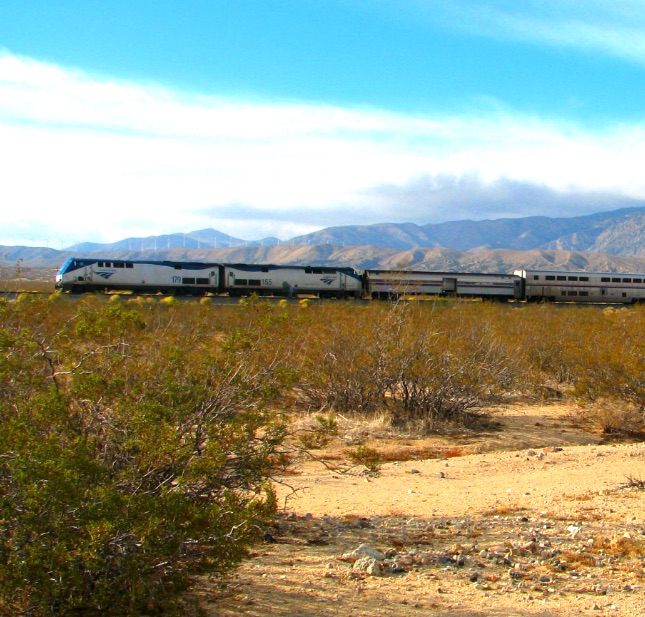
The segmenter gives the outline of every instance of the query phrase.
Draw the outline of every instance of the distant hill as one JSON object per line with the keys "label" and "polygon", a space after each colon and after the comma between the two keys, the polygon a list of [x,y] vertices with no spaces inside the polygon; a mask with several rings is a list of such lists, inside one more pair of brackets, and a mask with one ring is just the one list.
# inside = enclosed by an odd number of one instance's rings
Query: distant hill
{"label": "distant hill", "polygon": [[80,243],[67,248],[66,250],[74,252],[123,251],[152,251],[175,248],[209,248],[247,246],[270,246],[279,244],[280,240],[274,237],[270,237],[254,241],[248,241],[233,237],[211,228],[185,233],[167,234],[158,236],[138,237],[131,237],[114,243],[106,244],[87,242]]}
{"label": "distant hill", "polygon": [[250,242],[211,229],[143,238],[129,238],[110,244],[82,243],[61,251],[49,248],[0,246],[0,267],[21,266],[32,268],[58,268],[68,256],[96,255],[116,259],[190,260],[307,265],[351,266],[359,269],[372,268],[496,272],[510,272],[519,268],[530,268],[614,271],[645,271],[645,208],[631,208],[579,217],[563,218],[535,217],[478,221],[458,221],[420,226],[411,223],[332,227],[284,242],[271,238]]}
{"label": "distant hill", "polygon": [[602,252],[619,255],[645,255],[645,208],[630,208],[584,216],[565,218],[531,217],[476,221],[466,220],[419,226],[411,223],[332,227],[292,239],[292,243],[302,245],[330,244],[337,245],[369,245],[392,248],[401,250],[428,247],[442,247],[465,251],[476,251],[500,248],[518,250],[565,250]]}
{"label": "distant hill", "polygon": [[[413,223],[396,224],[392,223],[331,227],[287,240],[286,244],[302,246],[328,245],[337,246],[371,246],[404,250],[419,248],[446,248],[464,251],[479,251],[492,249],[589,251],[620,255],[645,256],[645,208],[628,208],[578,217],[551,218],[542,216],[475,221],[471,220],[454,221],[420,226]],[[139,251],[158,251],[176,249],[211,249],[242,247],[271,247],[282,243],[273,237],[252,241],[243,240],[210,228],[191,232],[125,239],[111,244],[102,244],[86,242],[65,249],[72,252]]]}

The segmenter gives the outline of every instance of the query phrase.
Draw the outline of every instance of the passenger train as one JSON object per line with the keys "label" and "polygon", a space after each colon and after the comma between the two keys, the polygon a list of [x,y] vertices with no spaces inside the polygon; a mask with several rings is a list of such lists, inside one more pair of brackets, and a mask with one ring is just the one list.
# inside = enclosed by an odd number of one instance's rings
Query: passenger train
{"label": "passenger train", "polygon": [[325,298],[361,298],[388,299],[404,296],[442,297],[447,296],[515,301],[539,301],[589,303],[633,303],[645,300],[645,274],[546,271],[520,269],[511,274],[468,273],[367,269],[360,272],[351,267],[321,267],[261,264],[235,264],[188,261],[155,261],[73,257],[66,260],[55,276],[55,285],[58,290],[72,293],[122,291],[184,295],[213,295],[244,296],[252,294],[287,297],[314,296]]}

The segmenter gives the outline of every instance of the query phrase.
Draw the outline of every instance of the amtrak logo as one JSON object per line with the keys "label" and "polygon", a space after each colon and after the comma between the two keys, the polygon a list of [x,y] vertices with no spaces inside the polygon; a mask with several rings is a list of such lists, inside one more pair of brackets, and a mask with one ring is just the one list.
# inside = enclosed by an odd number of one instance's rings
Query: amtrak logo
{"label": "amtrak logo", "polygon": [[322,282],[328,285],[331,285],[336,279],[336,277],[328,276],[330,277],[324,277],[320,279],[321,281]]}
{"label": "amtrak logo", "polygon": [[100,272],[96,272],[97,275],[107,280],[108,279],[115,273],[113,272],[102,271]]}

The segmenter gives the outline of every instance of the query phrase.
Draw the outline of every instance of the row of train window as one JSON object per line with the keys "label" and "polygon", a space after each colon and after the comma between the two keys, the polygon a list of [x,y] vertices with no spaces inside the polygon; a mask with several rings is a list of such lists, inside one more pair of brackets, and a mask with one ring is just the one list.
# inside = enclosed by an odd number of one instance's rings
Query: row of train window
{"label": "row of train window", "polygon": [[[589,282],[589,277],[587,276],[546,275],[544,280],[551,281],[572,281]],[[606,283],[610,282],[615,283],[629,283],[642,284],[644,279],[640,278],[612,277],[601,277],[601,282]],[[534,275],[533,280],[539,280],[539,275]]]}
{"label": "row of train window", "polygon": [[616,282],[631,283],[635,283],[639,284],[643,283],[643,278],[627,278],[611,277],[613,278],[607,277],[602,277],[600,282]]}
{"label": "row of train window", "polygon": [[[561,296],[570,296],[589,297],[589,291],[579,290],[580,291],[574,290],[561,290]],[[626,298],[628,293],[622,292],[621,297]],[[602,290],[602,294],[606,296],[606,290]]]}
{"label": "row of train window", "polygon": [[[585,276],[576,276],[552,275],[546,275],[544,280],[551,281],[583,281],[581,282],[589,281],[589,277]],[[534,275],[534,280],[539,280],[539,275]]]}
{"label": "row of train window", "polygon": [[187,285],[208,285],[210,281],[209,280],[208,278],[182,278],[182,284]]}
{"label": "row of train window", "polygon": [[106,262],[99,261],[97,264],[99,268],[133,268],[133,264],[126,262]]}

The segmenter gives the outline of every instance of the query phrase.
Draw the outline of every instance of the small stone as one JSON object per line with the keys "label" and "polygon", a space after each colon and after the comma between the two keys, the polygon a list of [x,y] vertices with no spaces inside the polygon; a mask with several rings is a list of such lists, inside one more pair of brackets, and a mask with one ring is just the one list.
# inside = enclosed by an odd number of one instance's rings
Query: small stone
{"label": "small stone", "polygon": [[386,558],[384,554],[366,544],[362,544],[353,551],[343,554],[340,558],[340,560],[353,562],[365,557],[370,557],[378,561],[382,561]]}
{"label": "small stone", "polygon": [[370,576],[380,576],[382,572],[380,563],[372,557],[366,556],[359,559],[354,563],[352,567],[352,571],[356,573],[365,573]]}
{"label": "small stone", "polygon": [[416,469],[410,469],[409,473],[412,474],[420,474],[420,471]]}

